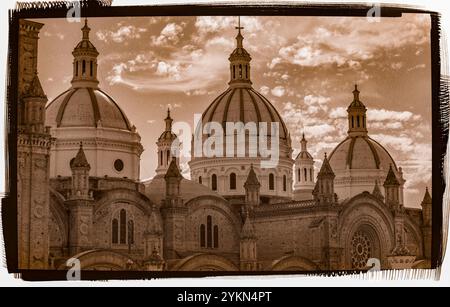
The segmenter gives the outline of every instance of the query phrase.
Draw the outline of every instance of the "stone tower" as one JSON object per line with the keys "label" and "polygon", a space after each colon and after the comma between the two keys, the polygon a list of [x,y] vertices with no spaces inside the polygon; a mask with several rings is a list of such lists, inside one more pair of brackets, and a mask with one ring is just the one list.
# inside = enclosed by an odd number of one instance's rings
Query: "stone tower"
{"label": "stone tower", "polygon": [[180,251],[184,248],[185,226],[185,218],[187,214],[187,207],[183,206],[183,201],[181,197],[180,185],[183,178],[176,163],[176,158],[173,158],[165,175],[166,187],[166,197],[162,206],[162,211],[164,227],[164,234],[163,251],[164,257],[169,259],[176,258],[176,251]]}
{"label": "stone tower", "polygon": [[336,202],[336,196],[334,192],[334,181],[335,175],[330,165],[326,153],[320,170],[317,177],[317,181],[313,193],[314,199],[321,205],[332,204]]}
{"label": "stone tower", "polygon": [[80,88],[84,87],[97,88],[99,83],[97,79],[97,58],[99,53],[95,47],[90,40],[89,35],[91,30],[88,25],[87,19],[86,18],[84,27],[82,29],[82,39],[75,48],[72,53],[74,58],[73,65],[73,71],[72,88]]}
{"label": "stone tower", "polygon": [[431,252],[432,244],[432,198],[427,187],[425,193],[423,200],[421,204],[422,210],[423,224],[422,228],[424,239],[424,254],[426,259],[431,259],[432,250]]}
{"label": "stone tower", "polygon": [[167,114],[165,121],[165,131],[161,135],[156,143],[158,148],[158,165],[156,170],[156,174],[164,176],[168,170],[173,158],[174,158],[178,168],[179,168],[179,157],[178,159],[179,151],[179,141],[176,134],[172,133],[172,126],[173,120],[171,117],[170,109],[168,109]]}
{"label": "stone tower", "polygon": [[367,136],[368,131],[367,130],[366,119],[366,115],[367,109],[363,103],[361,102],[359,97],[360,93],[358,89],[357,85],[355,85],[355,89],[353,92],[354,97],[353,101],[350,105],[347,110],[348,114],[348,124],[349,128],[348,133],[350,137],[357,136]]}
{"label": "stone tower", "polygon": [[70,215],[69,220],[70,229],[69,236],[69,240],[70,254],[75,255],[92,247],[93,229],[94,199],[91,197],[89,189],[89,176],[90,166],[86,158],[82,144],[80,148],[75,158],[71,161],[70,165],[72,172],[72,183],[71,194],[66,203],[66,205],[69,210]]}
{"label": "stone tower", "polygon": [[47,98],[39,81],[37,69],[38,36],[43,24],[20,19],[19,28],[19,78],[18,83],[19,87],[18,116],[18,141],[17,145],[18,173],[17,189],[18,193],[18,235],[19,269],[48,269],[49,241],[49,217],[50,213],[49,204],[49,164],[50,148],[53,141],[50,134],[49,128],[45,127],[45,106],[47,102]]}
{"label": "stone tower", "polygon": [[246,271],[254,271],[258,269],[257,254],[257,235],[256,237],[254,226],[251,220],[250,214],[247,212],[245,219],[244,225],[242,226],[240,244],[240,266],[241,270]]}
{"label": "stone tower", "polygon": [[383,186],[384,186],[385,190],[385,196],[386,202],[389,206],[394,207],[400,205],[400,184],[397,178],[394,173],[393,169],[391,165],[387,176]]}
{"label": "stone tower", "polygon": [[256,207],[260,205],[260,191],[261,185],[254,170],[253,166],[252,164],[246,181],[244,185],[244,186],[246,193],[246,206],[250,207],[251,208]]}
{"label": "stone tower", "polygon": [[295,176],[294,195],[294,199],[298,201],[305,200],[311,200],[315,184],[314,175],[314,160],[310,153],[308,152],[307,147],[307,141],[304,134],[303,134],[301,142],[301,150],[297,157],[295,161]]}

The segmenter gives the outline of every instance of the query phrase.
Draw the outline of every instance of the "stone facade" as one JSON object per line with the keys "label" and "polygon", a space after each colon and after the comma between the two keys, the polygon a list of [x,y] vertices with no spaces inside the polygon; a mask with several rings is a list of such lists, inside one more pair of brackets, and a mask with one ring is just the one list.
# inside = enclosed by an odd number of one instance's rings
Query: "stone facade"
{"label": "stone facade", "polygon": [[[407,208],[403,201],[403,177],[393,161],[388,169],[376,168],[384,149],[379,149],[368,139],[364,106],[359,100],[359,90],[349,110],[349,138],[362,138],[349,142],[348,150],[339,146],[329,158],[325,156],[319,174],[313,174],[314,159],[307,151],[305,137],[302,142],[301,153],[294,162],[289,132],[273,106],[250,87],[250,55],[244,50],[240,30],[237,39],[238,46],[230,57],[231,89],[216,99],[204,114],[214,119],[217,114],[211,109],[224,107],[230,112],[227,116],[250,121],[245,108],[238,109],[246,103],[253,104],[254,114],[264,121],[278,121],[283,128],[280,137],[281,167],[274,169],[259,168],[261,157],[195,158],[191,161],[192,180],[186,180],[180,173],[178,160],[175,156],[177,137],[171,130],[172,119],[168,113],[165,130],[157,141],[158,151],[154,157],[159,160],[156,178],[140,183],[136,169],[142,149],[140,138],[125,116],[119,121],[115,116],[88,114],[92,118],[98,117],[101,123],[77,121],[75,138],[62,156],[54,145],[65,141],[65,126],[53,122],[62,120],[57,114],[71,103],[69,95],[60,102],[58,98],[46,108],[53,116],[50,121],[51,130],[45,127],[45,96],[37,76],[37,37],[42,24],[22,21],[20,30],[20,99],[18,192],[20,269],[66,269],[66,260],[77,257],[85,270],[199,271],[301,271],[367,269],[370,257],[379,259],[383,268],[428,267],[431,256],[431,198],[427,189],[422,205],[423,210]],[[73,87],[69,92],[87,89],[86,103],[100,105],[93,97],[99,89],[96,78],[98,53],[89,39],[87,21],[83,31],[83,39],[73,52],[75,57]],[[365,159],[374,159],[371,173],[375,175],[362,191],[354,174],[364,173],[365,169],[349,170],[346,178],[344,165],[340,164],[337,154],[344,156],[341,160],[354,166],[364,164]],[[108,160],[122,160],[114,166],[118,173],[111,172],[108,166],[99,164],[98,156],[104,150],[109,152]],[[93,61],[92,74],[85,77],[78,75],[85,61]],[[57,160],[64,164],[64,171],[60,173],[56,162],[54,172],[50,172],[51,155],[58,155]],[[342,179],[352,188],[344,198],[340,192]],[[361,145],[370,151],[370,157],[362,156],[357,149]],[[359,118],[361,127],[352,128],[352,118]],[[117,143],[125,146],[120,150],[106,147]],[[125,177],[120,171],[129,167],[133,170]],[[102,140],[97,136],[105,131],[108,137]],[[120,151],[131,159],[120,158]],[[113,137],[125,133],[119,141]],[[111,112],[121,112],[113,105]],[[99,146],[101,140],[106,146]]]}

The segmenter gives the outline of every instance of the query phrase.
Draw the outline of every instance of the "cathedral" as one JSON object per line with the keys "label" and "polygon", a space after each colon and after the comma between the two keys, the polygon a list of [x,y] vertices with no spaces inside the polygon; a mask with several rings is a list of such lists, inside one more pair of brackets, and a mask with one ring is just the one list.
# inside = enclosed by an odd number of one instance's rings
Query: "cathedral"
{"label": "cathedral", "polygon": [[[153,154],[158,163],[155,177],[147,181],[140,180],[140,157],[144,149],[138,131],[114,99],[100,88],[101,84],[97,78],[99,53],[90,37],[90,29],[86,20],[81,31],[81,39],[73,51],[73,76],[70,88],[49,103],[37,75],[38,39],[43,24],[21,19],[19,41],[18,162],[18,217],[19,269],[66,270],[67,259],[78,258],[83,270],[188,271],[313,271],[368,270],[375,259],[383,269],[428,268],[431,256],[431,197],[427,188],[420,209],[409,208],[403,201],[405,181],[401,167],[383,146],[369,136],[370,121],[357,85],[349,95],[347,136],[330,154],[314,158],[308,151],[308,143],[304,134],[300,144],[292,144],[290,133],[282,118],[270,101],[253,88],[251,78],[251,56],[244,46],[240,26],[236,40],[236,47],[229,56],[230,74],[228,88],[207,107],[202,116],[202,122],[277,123],[280,127],[278,137],[279,161],[276,168],[261,168],[261,156],[192,157],[189,163],[191,179],[184,178],[180,171],[179,160],[173,149],[179,138],[172,130],[173,119],[168,111],[165,128],[156,142],[158,151]],[[320,171],[315,175],[315,159],[323,159]],[[301,149],[297,157],[293,156],[294,148]],[[249,151],[250,143],[239,144]]]}

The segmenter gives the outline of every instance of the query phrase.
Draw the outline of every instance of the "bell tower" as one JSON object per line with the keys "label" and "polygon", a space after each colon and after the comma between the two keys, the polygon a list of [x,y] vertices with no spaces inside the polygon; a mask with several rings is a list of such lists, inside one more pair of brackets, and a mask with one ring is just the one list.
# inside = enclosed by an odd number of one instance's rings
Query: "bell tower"
{"label": "bell tower", "polygon": [[50,148],[54,140],[50,134],[50,129],[45,126],[45,106],[47,102],[47,97],[44,92],[38,77],[37,64],[37,57],[39,33],[44,24],[23,20],[19,20],[19,86],[18,117],[17,164],[18,164],[17,177],[18,231],[18,257],[20,269],[48,269],[49,244],[48,240],[49,234],[50,203],[49,196],[49,170]]}
{"label": "bell tower", "polygon": [[366,119],[366,115],[367,109],[364,104],[360,100],[360,92],[356,84],[353,93],[354,98],[347,110],[348,114],[348,124],[349,128],[348,133],[350,137],[359,136],[367,136],[368,131],[367,130]]}
{"label": "bell tower", "polygon": [[177,166],[179,170],[179,141],[176,134],[173,133],[172,130],[173,119],[171,117],[171,113],[169,108],[167,111],[167,116],[164,121],[165,121],[165,129],[159,138],[157,142],[158,152],[158,165],[156,170],[156,174],[159,175],[164,176],[167,172],[172,161],[175,158],[176,167]]}
{"label": "bell tower", "polygon": [[307,141],[304,134],[303,134],[301,142],[301,150],[297,157],[295,161],[295,174],[294,197],[295,201],[312,200],[313,197],[312,194],[315,185],[314,172],[314,160],[310,153],[308,152],[307,147]]}
{"label": "bell tower", "polygon": [[95,47],[90,40],[89,34],[91,30],[88,25],[88,21],[89,20],[85,19],[85,24],[82,30],[82,39],[75,48],[72,53],[74,57],[73,65],[73,69],[72,88],[80,88],[84,87],[93,88],[97,88],[99,83],[97,76],[97,58],[99,53]]}
{"label": "bell tower", "polygon": [[230,79],[229,86],[239,85],[240,87],[245,86],[251,87],[252,83],[250,80],[250,63],[252,59],[250,55],[243,46],[243,42],[244,38],[241,33],[241,30],[244,29],[241,25],[239,16],[238,27],[235,28],[238,30],[238,34],[236,37],[237,44],[236,47],[229,57],[230,65]]}

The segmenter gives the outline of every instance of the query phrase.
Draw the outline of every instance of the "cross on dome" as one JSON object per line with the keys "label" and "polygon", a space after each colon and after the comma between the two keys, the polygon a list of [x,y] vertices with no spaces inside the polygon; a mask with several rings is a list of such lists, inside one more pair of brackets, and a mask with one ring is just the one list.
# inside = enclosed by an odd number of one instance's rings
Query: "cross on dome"
{"label": "cross on dome", "polygon": [[238,34],[236,38],[237,42],[237,47],[239,48],[243,48],[243,39],[244,39],[241,33],[241,29],[242,30],[245,28],[241,26],[241,20],[239,15],[238,20],[238,26],[234,28],[238,30]]}

